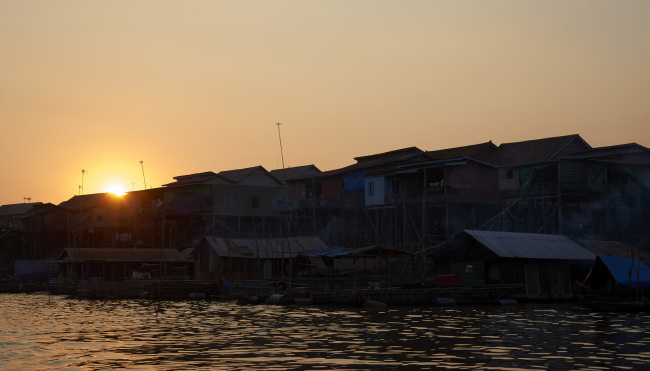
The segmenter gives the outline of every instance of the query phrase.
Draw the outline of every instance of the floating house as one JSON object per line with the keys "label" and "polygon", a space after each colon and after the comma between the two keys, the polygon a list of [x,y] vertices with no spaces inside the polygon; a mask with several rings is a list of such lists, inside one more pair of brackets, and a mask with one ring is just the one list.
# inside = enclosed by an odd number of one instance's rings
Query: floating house
{"label": "floating house", "polygon": [[0,279],[12,273],[14,264],[16,260],[50,259],[59,252],[67,244],[67,210],[49,203],[26,203],[0,206]]}
{"label": "floating house", "polygon": [[182,252],[175,249],[129,248],[65,248],[53,263],[58,265],[58,271],[61,278],[69,282],[88,281],[122,281],[134,279],[189,279],[193,266],[193,260],[189,255],[189,251]]}
{"label": "floating house", "polygon": [[[365,206],[376,232],[381,234],[380,241],[400,241],[395,244],[405,246],[415,243],[415,248],[446,241],[449,236],[464,228],[476,228],[502,210],[499,203],[497,168],[493,166],[476,159],[486,157],[494,151],[496,147],[492,142],[478,144],[435,151],[428,151],[420,155],[411,157],[400,162],[385,165],[379,168],[369,169],[365,177]],[[417,232],[419,236],[413,236],[413,231]]]}
{"label": "floating house", "polygon": [[318,237],[258,238],[226,238],[206,235],[194,253],[195,259],[195,276],[200,280],[215,280],[224,279],[232,281],[285,279],[294,276],[307,269],[308,261],[301,264],[300,257],[312,251],[325,249],[326,245]]}
{"label": "floating house", "polygon": [[321,250],[310,252],[306,254],[310,262],[308,277],[326,276],[329,278],[336,277],[337,283],[345,288],[355,287],[368,287],[370,283],[372,287],[384,287],[395,280],[399,281],[403,277],[395,277],[388,262],[410,254],[400,250],[378,244],[356,248],[349,248],[336,246]]}
{"label": "floating house", "polygon": [[356,163],[342,168],[312,174],[297,178],[287,179],[289,190],[289,199],[294,209],[293,214],[297,217],[293,229],[304,235],[318,235],[330,245],[367,245],[370,240],[366,230],[372,228],[367,225],[367,220],[363,213],[365,205],[364,191],[366,187],[364,177],[371,171],[393,166],[395,164],[426,158],[423,151],[415,147],[410,147],[372,155],[355,157]]}
{"label": "floating house", "polygon": [[179,228],[196,231],[190,238],[198,242],[197,235],[217,235],[229,237],[252,236],[267,236],[280,234],[281,228],[277,219],[279,211],[287,204],[287,187],[261,166],[224,171],[218,173],[208,172],[185,175],[174,177],[175,182],[164,185],[165,218],[176,220]]}
{"label": "floating house", "polygon": [[572,283],[575,278],[572,273],[575,266],[593,261],[594,254],[564,236],[524,233],[465,230],[452,238],[447,244],[432,250],[436,264],[436,272],[439,284],[447,286],[475,286],[505,284],[521,285],[519,289],[514,293],[516,297],[532,299],[565,299],[573,296]]}

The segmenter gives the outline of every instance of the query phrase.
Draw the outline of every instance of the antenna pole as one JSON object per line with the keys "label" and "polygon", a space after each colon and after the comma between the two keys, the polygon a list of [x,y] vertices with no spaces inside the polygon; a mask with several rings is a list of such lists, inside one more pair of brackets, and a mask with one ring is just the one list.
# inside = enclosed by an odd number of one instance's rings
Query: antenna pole
{"label": "antenna pole", "polygon": [[80,191],[80,195],[83,194],[83,186],[84,176],[86,171],[83,169],[81,171],[82,173],[82,177]]}
{"label": "antenna pole", "polygon": [[143,161],[141,160],[140,162],[142,170],[144,184],[144,188],[145,190],[147,189],[146,182],[145,174],[144,172]]}
{"label": "antenna pole", "polygon": [[277,122],[276,124],[278,129],[279,139],[281,152],[282,162],[282,166],[283,170],[285,168],[283,154],[282,143],[281,138],[280,125],[283,123]]}

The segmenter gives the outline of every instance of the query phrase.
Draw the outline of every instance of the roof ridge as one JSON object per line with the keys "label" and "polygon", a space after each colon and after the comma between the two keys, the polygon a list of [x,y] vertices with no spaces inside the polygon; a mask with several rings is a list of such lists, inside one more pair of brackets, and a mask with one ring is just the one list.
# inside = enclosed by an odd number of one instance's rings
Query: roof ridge
{"label": "roof ridge", "polygon": [[407,147],[395,150],[380,153],[369,155],[353,157],[357,161],[370,159],[384,156],[397,154],[399,153],[411,151],[416,150],[421,152],[419,153],[425,153],[422,150],[414,146],[410,147]]}

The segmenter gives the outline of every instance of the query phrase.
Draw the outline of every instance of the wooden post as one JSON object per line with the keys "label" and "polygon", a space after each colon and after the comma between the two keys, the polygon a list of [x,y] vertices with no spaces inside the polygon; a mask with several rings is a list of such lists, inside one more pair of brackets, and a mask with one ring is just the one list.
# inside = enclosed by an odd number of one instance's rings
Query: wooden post
{"label": "wooden post", "polygon": [[426,234],[426,191],[427,181],[426,168],[423,171],[423,177],[422,200],[422,208],[421,223],[422,227],[421,227],[420,250],[424,250],[425,246]]}
{"label": "wooden post", "polygon": [[443,185],[444,196],[446,211],[445,232],[445,240],[449,240],[449,213],[450,213],[448,196],[447,191],[447,186],[446,181]]}
{"label": "wooden post", "polygon": [[562,175],[561,166],[562,162],[558,162],[557,177],[558,197],[557,195],[558,205],[558,234],[562,234],[563,232],[563,208],[561,179]]}
{"label": "wooden post", "polygon": [[375,237],[373,240],[376,242],[378,242],[382,240],[382,238],[383,237],[379,236],[380,227],[379,222],[379,214],[377,209],[375,209],[375,229],[374,227],[376,234],[375,232]]}

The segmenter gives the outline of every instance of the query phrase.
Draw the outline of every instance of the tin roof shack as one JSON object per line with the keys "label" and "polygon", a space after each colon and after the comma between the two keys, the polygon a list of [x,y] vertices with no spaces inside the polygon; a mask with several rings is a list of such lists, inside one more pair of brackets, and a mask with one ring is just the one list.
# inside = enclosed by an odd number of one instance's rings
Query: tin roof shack
{"label": "tin roof shack", "polygon": [[411,249],[447,241],[448,236],[464,228],[475,228],[501,211],[498,194],[498,174],[495,167],[474,159],[484,157],[496,148],[491,142],[430,152],[410,161],[394,164],[388,168],[369,170],[365,178],[365,200],[366,210],[373,222],[373,230],[381,234],[380,241],[402,246],[409,245]]}
{"label": "tin roof shack", "polygon": [[578,135],[562,136],[502,144],[489,156],[483,160],[498,167],[499,171],[499,193],[505,209],[501,217],[494,219],[491,229],[518,232],[562,234],[564,209],[582,201],[588,195],[581,183],[587,178],[571,164],[560,162],[571,152],[584,150],[592,148]]}
{"label": "tin roof shack", "polygon": [[287,201],[287,187],[280,182],[261,166],[242,169],[217,172],[208,172],[174,177],[176,182],[164,185],[165,215],[168,219],[192,218],[203,223],[193,238],[207,234],[212,234],[229,237],[250,236],[267,236],[276,235],[281,232],[278,217],[278,211]]}
{"label": "tin roof shack", "polygon": [[411,147],[373,155],[357,157],[355,164],[342,168],[286,181],[293,192],[289,194],[290,200],[294,208],[292,213],[297,216],[296,222],[292,225],[296,233],[307,235],[317,234],[329,244],[342,245],[357,245],[367,244],[368,238],[366,218],[363,212],[365,202],[364,195],[365,184],[364,179],[368,171],[384,168],[393,164],[414,160],[425,152],[415,147]]}
{"label": "tin roof shack", "polygon": [[182,252],[175,249],[133,248],[66,248],[53,263],[58,264],[60,276],[70,282],[89,281],[122,281],[136,279],[189,279],[188,275],[193,271],[193,261],[190,257],[188,252]]}
{"label": "tin roof shack", "polygon": [[315,251],[305,254],[311,260],[308,275],[310,286],[315,286],[313,280],[324,276],[328,277],[327,282],[330,288],[335,287],[346,289],[353,288],[374,288],[378,287],[385,288],[389,286],[403,284],[405,278],[400,269],[403,265],[396,259],[410,254],[400,250],[377,244],[358,248],[332,247],[322,250]]}
{"label": "tin roof shack", "polygon": [[250,239],[226,238],[211,236],[205,236],[198,248],[194,253],[196,261],[195,267],[196,277],[201,280],[216,280],[222,278],[230,282],[257,280],[286,279],[290,277],[294,277],[307,268],[307,264],[300,257],[309,252],[323,249],[327,247],[318,237],[301,237]]}
{"label": "tin roof shack", "polygon": [[[493,232],[470,230],[465,230],[452,238],[445,247],[434,250],[437,272],[444,280],[443,285],[477,286],[501,284],[514,284],[522,286],[514,293],[517,298],[526,299],[564,299],[572,297],[573,267],[578,264],[593,260],[595,255],[564,236],[505,232]],[[454,280],[449,278],[456,276]]]}

